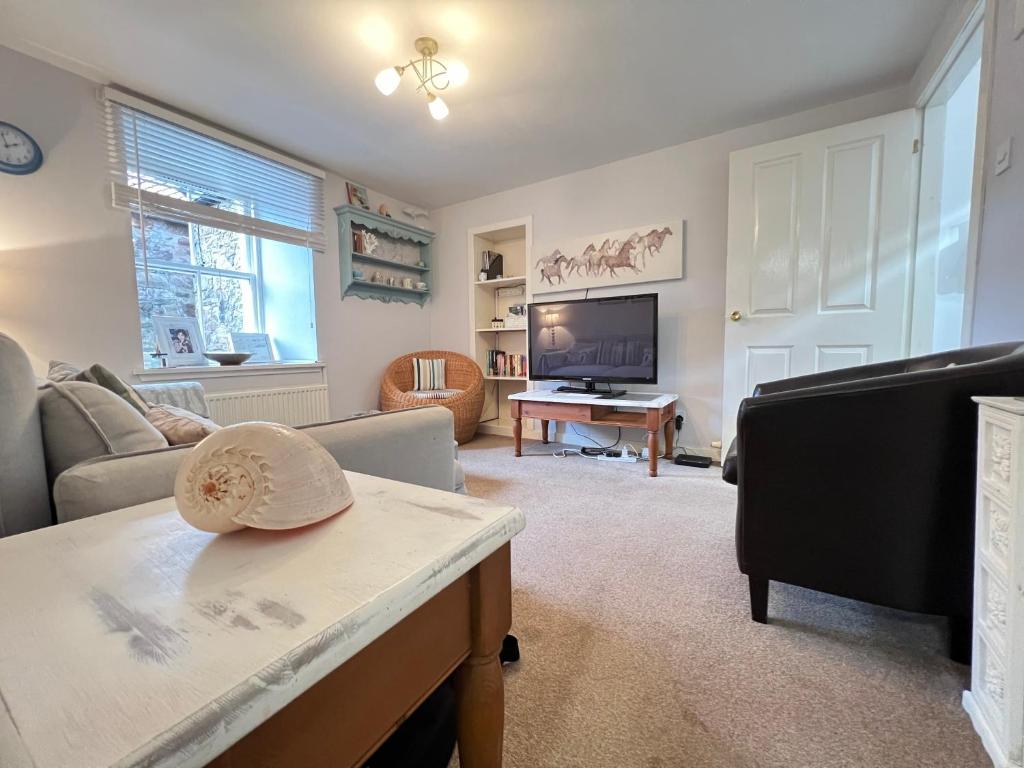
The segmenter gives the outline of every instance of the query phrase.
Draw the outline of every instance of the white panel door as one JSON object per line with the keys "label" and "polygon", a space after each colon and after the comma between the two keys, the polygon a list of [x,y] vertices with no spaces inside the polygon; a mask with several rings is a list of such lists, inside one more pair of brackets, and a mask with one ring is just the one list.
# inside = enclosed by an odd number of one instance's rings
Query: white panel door
{"label": "white panel door", "polygon": [[734,152],[730,158],[729,215],[723,408],[723,447],[733,439],[738,405],[760,382],[896,358],[907,355],[909,331],[909,295],[911,287],[912,203],[917,180],[913,146],[917,128],[916,111],[909,110]]}

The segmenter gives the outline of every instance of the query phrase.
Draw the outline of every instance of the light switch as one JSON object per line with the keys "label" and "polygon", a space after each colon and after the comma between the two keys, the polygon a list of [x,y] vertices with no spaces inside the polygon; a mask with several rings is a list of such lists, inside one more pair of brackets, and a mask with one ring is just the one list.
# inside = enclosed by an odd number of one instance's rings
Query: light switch
{"label": "light switch", "polygon": [[994,175],[1000,175],[1011,167],[1012,141],[1012,136],[996,148],[995,154]]}

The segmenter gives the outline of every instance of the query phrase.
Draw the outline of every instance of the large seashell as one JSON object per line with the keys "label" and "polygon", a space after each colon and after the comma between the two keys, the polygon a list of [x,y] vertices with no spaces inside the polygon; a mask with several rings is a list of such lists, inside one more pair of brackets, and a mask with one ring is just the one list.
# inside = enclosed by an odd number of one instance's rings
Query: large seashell
{"label": "large seashell", "polygon": [[279,530],[300,527],[322,520],[346,509],[354,500],[343,471],[326,449],[310,436],[284,425],[264,422],[248,422],[222,428],[203,439],[186,456],[177,473],[174,490],[179,512],[188,523],[203,531],[225,533],[248,527]]}

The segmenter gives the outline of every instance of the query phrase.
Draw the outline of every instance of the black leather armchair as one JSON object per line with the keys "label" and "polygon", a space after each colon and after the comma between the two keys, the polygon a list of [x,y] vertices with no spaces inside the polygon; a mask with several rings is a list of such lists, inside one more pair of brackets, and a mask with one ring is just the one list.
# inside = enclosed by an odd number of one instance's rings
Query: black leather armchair
{"label": "black leather armchair", "polygon": [[1024,395],[1024,342],[1010,342],[763,383],[739,407],[737,436],[723,464],[723,478],[739,486],[736,539],[739,569],[749,577],[752,619],[766,623],[770,579],[885,606],[951,617],[951,657],[969,659],[973,569],[976,439],[976,410],[972,395]]}

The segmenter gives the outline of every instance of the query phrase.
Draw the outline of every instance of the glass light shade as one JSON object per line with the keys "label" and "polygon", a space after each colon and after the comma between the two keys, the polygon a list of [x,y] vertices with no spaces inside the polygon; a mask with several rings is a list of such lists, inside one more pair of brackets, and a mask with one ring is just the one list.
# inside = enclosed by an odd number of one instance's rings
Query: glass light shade
{"label": "glass light shade", "polygon": [[447,63],[446,67],[449,83],[452,86],[458,87],[466,83],[469,77],[469,71],[465,64],[457,60],[452,60]]}
{"label": "glass light shade", "polygon": [[428,98],[428,106],[430,113],[435,120],[443,120],[449,113],[449,109],[443,100],[434,94],[430,94]]}
{"label": "glass light shade", "polygon": [[397,67],[389,67],[379,72],[374,81],[377,88],[382,94],[386,96],[392,94],[397,88],[401,80],[401,73]]}

